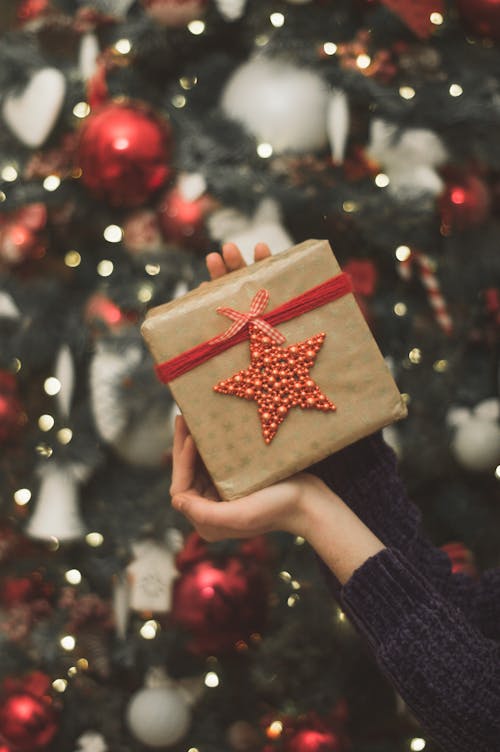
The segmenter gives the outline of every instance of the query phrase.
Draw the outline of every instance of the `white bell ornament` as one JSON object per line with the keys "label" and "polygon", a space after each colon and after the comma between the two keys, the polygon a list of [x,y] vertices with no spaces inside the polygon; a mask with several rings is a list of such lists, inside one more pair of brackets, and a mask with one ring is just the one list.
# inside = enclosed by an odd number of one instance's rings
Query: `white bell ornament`
{"label": "white bell ornament", "polygon": [[63,542],[82,538],[86,531],[86,527],[80,515],[78,495],[80,482],[87,476],[87,469],[80,467],[59,464],[55,461],[48,460],[46,465],[42,466],[39,471],[41,481],[34,509],[27,526],[26,531],[30,537],[43,540],[49,540],[56,539]]}

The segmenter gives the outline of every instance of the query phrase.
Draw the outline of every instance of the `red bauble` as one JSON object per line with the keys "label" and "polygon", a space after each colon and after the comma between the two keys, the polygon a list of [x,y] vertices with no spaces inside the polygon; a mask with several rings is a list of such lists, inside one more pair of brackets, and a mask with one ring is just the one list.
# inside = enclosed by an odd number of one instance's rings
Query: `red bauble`
{"label": "red bauble", "polygon": [[475,176],[468,176],[464,178],[449,182],[439,200],[439,205],[443,228],[448,231],[453,230],[463,230],[481,224],[488,216],[491,202],[489,190],[484,181]]}
{"label": "red bauble", "polygon": [[56,714],[51,706],[49,697],[38,697],[25,692],[16,692],[7,697],[0,705],[0,738],[15,752],[37,752],[45,749],[52,740],[57,730]]}
{"label": "red bauble", "polygon": [[78,149],[78,162],[82,172],[81,182],[96,196],[114,206],[135,207],[144,203],[165,183],[171,172],[167,163],[170,155],[171,130],[169,126],[143,107],[112,103],[103,107],[87,118],[81,130]]}
{"label": "red bauble", "polygon": [[97,292],[88,299],[85,308],[84,317],[87,324],[96,330],[107,331],[117,331],[136,322],[138,317],[137,313],[133,312],[125,312],[115,303],[103,294]]}
{"label": "red bauble", "polygon": [[215,201],[207,193],[192,202],[184,198],[179,188],[174,188],[166,194],[159,207],[159,221],[166,240],[187,245],[193,248],[202,247],[206,244],[207,238],[204,228],[204,221],[206,214],[215,208]]}
{"label": "red bauble", "polygon": [[465,27],[467,31],[473,34],[494,39],[500,39],[500,0],[456,0],[456,5]]}
{"label": "red bauble", "polygon": [[341,752],[342,746],[340,739],[333,731],[310,729],[301,729],[286,743],[286,752]]}
{"label": "red bauble", "polygon": [[47,209],[43,203],[34,203],[12,212],[0,216],[0,261],[12,266],[28,260],[43,257],[46,250],[43,232],[47,221]]}
{"label": "red bauble", "polygon": [[198,19],[206,12],[207,0],[142,0],[142,3],[147,13],[159,23],[168,27],[181,27],[186,25],[193,20]]}
{"label": "red bauble", "polygon": [[286,752],[341,752],[342,746],[340,739],[333,731],[321,731],[314,729],[301,729],[289,740],[286,746]]}
{"label": "red bauble", "polygon": [[187,630],[190,634],[189,649],[194,653],[201,655],[219,654],[233,650],[239,641],[246,641],[253,633],[260,633],[266,623],[268,599],[268,585],[263,569],[250,560],[230,555],[219,562],[206,558],[187,567],[174,585],[172,616],[174,622]]}
{"label": "red bauble", "polygon": [[465,574],[473,578],[478,578],[478,572],[473,553],[461,542],[450,542],[440,547],[449,557],[451,564],[451,570],[453,574],[460,573]]}
{"label": "red bauble", "polygon": [[17,384],[14,375],[8,371],[0,370],[0,443],[6,442],[14,438],[25,421],[25,414],[17,392]]}

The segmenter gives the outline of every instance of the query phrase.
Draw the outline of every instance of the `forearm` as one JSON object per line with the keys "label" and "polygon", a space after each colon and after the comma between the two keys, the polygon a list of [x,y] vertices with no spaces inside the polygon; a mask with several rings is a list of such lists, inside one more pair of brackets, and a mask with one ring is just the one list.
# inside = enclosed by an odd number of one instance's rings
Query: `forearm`
{"label": "forearm", "polygon": [[356,570],[369,558],[386,547],[379,539],[336,494],[323,483],[320,488],[308,491],[303,502],[305,521],[303,535],[341,584],[345,584]]}

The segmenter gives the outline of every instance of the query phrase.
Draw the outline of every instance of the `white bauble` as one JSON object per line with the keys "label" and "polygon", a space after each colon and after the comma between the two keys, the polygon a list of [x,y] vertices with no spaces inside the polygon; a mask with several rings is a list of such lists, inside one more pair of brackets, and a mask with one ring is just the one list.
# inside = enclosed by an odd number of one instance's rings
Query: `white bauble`
{"label": "white bauble", "polygon": [[479,415],[474,414],[469,419],[458,426],[451,444],[453,453],[459,463],[468,470],[479,471],[486,471],[494,469],[500,462],[500,426],[495,422],[485,419]]}
{"label": "white bauble", "polygon": [[280,60],[273,60],[260,57],[255,57],[237,68],[225,86],[221,101],[221,107],[227,116],[241,123],[258,141],[271,144],[276,153],[288,151],[299,153],[322,149],[328,142],[326,119],[329,96],[328,86],[317,73]]}
{"label": "white bauble", "polygon": [[24,90],[20,93],[9,94],[4,98],[2,110],[3,119],[15,136],[25,145],[32,148],[36,148],[42,145],[50,134],[62,108],[66,91],[66,80],[63,74],[56,68],[45,67],[35,72]]}
{"label": "white bauble", "polygon": [[163,748],[174,744],[185,735],[190,725],[191,715],[188,703],[182,690],[172,683],[166,682],[163,686],[147,687],[141,689],[133,695],[126,711],[127,724],[132,734],[144,745],[155,748]]}

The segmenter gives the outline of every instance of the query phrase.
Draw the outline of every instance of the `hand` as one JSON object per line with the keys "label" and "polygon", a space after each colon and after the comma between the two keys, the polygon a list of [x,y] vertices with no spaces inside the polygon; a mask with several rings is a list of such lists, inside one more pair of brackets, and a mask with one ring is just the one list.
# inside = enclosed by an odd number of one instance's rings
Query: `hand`
{"label": "hand", "polygon": [[308,532],[309,506],[322,495],[333,495],[320,479],[307,473],[299,473],[285,480],[237,500],[226,502],[221,501],[197,451],[194,441],[182,416],[176,416],[174,437],[172,483],[170,490],[172,505],[186,516],[204,539],[210,541],[232,538],[245,538],[280,530],[307,537]]}
{"label": "hand", "polygon": [[[245,267],[246,263],[243,258],[241,252],[236,244],[232,243],[225,243],[222,247],[222,256],[216,252],[209,253],[206,257],[206,264],[211,279],[213,280],[223,276],[228,273]],[[271,253],[269,246],[264,243],[257,243],[254,249],[254,261],[258,261],[269,257]]]}

